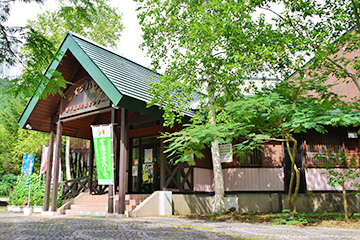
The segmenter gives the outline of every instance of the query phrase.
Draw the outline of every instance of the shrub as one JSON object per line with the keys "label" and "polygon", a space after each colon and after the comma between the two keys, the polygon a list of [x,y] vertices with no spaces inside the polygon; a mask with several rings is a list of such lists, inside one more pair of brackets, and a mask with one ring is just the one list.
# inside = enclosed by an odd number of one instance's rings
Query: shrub
{"label": "shrub", "polygon": [[[18,206],[22,205],[24,206],[28,204],[29,183],[31,188],[30,197],[30,206],[42,206],[44,203],[45,188],[46,182],[45,180],[39,181],[40,180],[38,175],[34,175],[30,176],[22,177],[20,175],[17,179],[16,184],[12,192],[10,197],[9,204]],[[62,188],[60,183],[58,192],[57,205],[58,207],[61,206],[61,194]],[[51,201],[51,195],[50,197],[50,203]]]}

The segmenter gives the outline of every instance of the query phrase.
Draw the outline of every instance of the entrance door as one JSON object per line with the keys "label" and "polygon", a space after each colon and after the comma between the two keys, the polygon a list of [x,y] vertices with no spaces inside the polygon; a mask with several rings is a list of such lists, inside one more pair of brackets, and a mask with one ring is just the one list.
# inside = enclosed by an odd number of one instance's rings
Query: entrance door
{"label": "entrance door", "polygon": [[129,179],[130,187],[129,185],[130,192],[135,193],[150,193],[156,190],[160,190],[160,177],[159,173],[160,157],[160,146],[159,141],[155,135],[150,137],[138,138],[132,139],[131,154],[130,160],[131,172]]}

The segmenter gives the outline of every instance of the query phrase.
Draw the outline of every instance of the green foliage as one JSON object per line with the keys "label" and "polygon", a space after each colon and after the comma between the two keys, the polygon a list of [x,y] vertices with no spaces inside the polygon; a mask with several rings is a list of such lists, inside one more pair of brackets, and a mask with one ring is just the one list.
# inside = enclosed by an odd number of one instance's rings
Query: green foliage
{"label": "green foliage", "polygon": [[[18,176],[15,187],[11,193],[9,204],[19,206],[26,206],[28,203],[28,199],[29,185],[30,183],[30,206],[41,206],[44,204],[45,186],[46,184],[45,177],[40,181],[39,175],[33,174],[34,175],[24,177]],[[57,207],[61,207],[62,186],[59,186],[58,191],[57,203]],[[50,204],[51,202],[51,196],[50,197]]]}
{"label": "green foliage", "polygon": [[9,196],[9,193],[12,188],[15,184],[17,179],[15,175],[10,173],[0,173],[0,195],[3,196]]}
{"label": "green foliage", "polygon": [[[0,63],[6,63],[13,65],[17,63],[22,65],[23,69],[23,78],[14,80],[11,90],[11,94],[14,95],[21,93],[31,97],[41,82],[48,86],[42,96],[54,95],[61,92],[60,88],[65,87],[67,83],[63,77],[57,73],[50,80],[42,74],[51,61],[55,60],[60,60],[56,50],[62,39],[66,31],[69,29],[77,33],[82,34],[99,43],[114,47],[119,39],[121,30],[124,28],[121,22],[121,16],[116,8],[111,8],[106,0],[69,0],[71,1],[60,0],[60,6],[56,11],[39,14],[39,21],[29,21],[26,26],[22,27],[15,26],[11,27],[4,24],[10,15],[11,1],[0,2],[0,8],[4,9],[1,14],[0,19]],[[42,0],[27,0],[23,2],[35,2],[42,3]],[[16,50],[21,45],[23,45],[20,52]]]}
{"label": "green foliage", "polygon": [[[256,1],[257,6],[263,10],[266,10],[264,14],[270,14],[277,13],[274,19],[276,27],[285,34],[289,31],[296,36],[297,43],[289,42],[297,53],[294,57],[300,59],[314,57],[312,61],[308,64],[306,68],[301,70],[305,72],[310,76],[316,78],[327,77],[332,74],[338,82],[348,82],[352,81],[360,92],[359,77],[359,58],[358,54],[349,54],[356,51],[360,48],[359,40],[360,20],[359,9],[360,5],[358,0],[339,0],[309,1],[266,0],[262,1]],[[282,11],[278,11],[281,7],[277,9],[277,4],[286,8]],[[270,5],[269,3],[276,3]]]}
{"label": "green foliage", "polygon": [[35,154],[36,156],[34,171],[37,172],[40,166],[40,160],[42,149],[42,145],[48,143],[48,134],[40,132],[21,129],[20,128],[17,123],[17,118],[18,120],[26,103],[25,99],[24,99],[19,96],[16,98],[10,97],[3,100],[8,104],[2,109],[0,109],[0,164],[2,171],[12,173],[16,175],[20,174],[24,153]]}
{"label": "green foliage", "polygon": [[27,176],[23,177],[19,176],[17,179],[16,185],[11,193],[10,199],[9,201],[10,205],[23,206],[27,205],[28,204],[28,200],[29,184],[30,186],[30,206],[36,205],[39,206],[44,203],[43,202],[45,187],[45,181],[43,181],[39,186],[39,178],[36,174],[31,176]]}
{"label": "green foliage", "polygon": [[[288,209],[283,209],[282,212],[281,219],[280,219],[277,221],[272,222],[271,225],[277,225],[281,224],[292,225],[308,225],[309,223],[308,219],[300,214],[299,214],[296,212],[292,212]],[[313,219],[309,219],[310,221]]]}
{"label": "green foliage", "polygon": [[198,106],[199,111],[198,118],[200,122],[206,117],[211,117],[207,113],[210,109],[210,100],[212,96],[217,107],[223,107],[225,102],[237,99],[243,90],[239,86],[252,77],[256,77],[265,70],[265,65],[278,70],[285,69],[279,65],[278,60],[291,61],[292,57],[281,49],[287,44],[280,38],[281,34],[264,20],[264,16],[254,17],[255,6],[251,3],[242,1],[237,2],[233,1],[227,2],[215,0],[209,1],[194,1],[154,0],[142,1],[138,0],[140,5],[138,16],[144,32],[143,36],[144,42],[142,46],[148,50],[148,54],[153,60],[153,65],[155,70],[165,65],[165,72],[161,78],[160,82],[153,82],[150,92],[154,96],[149,105],[159,104],[165,111],[164,117],[166,125],[171,125],[183,116],[182,110],[190,110],[196,92],[203,92],[202,98]]}

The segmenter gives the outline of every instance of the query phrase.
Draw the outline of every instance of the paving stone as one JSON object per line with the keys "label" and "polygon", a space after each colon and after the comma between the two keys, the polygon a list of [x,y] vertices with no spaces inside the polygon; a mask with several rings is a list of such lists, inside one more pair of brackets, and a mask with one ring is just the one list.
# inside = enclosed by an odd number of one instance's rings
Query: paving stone
{"label": "paving stone", "polygon": [[56,239],[83,240],[113,240],[118,239],[135,240],[158,240],[162,239],[169,240],[212,239],[219,239],[223,240],[256,238],[273,239],[360,239],[360,230],[332,228],[307,227],[285,226],[273,226],[265,224],[255,224],[228,222],[220,222],[185,219],[173,217],[163,218],[140,218],[136,219],[128,218],[124,219],[110,218],[89,218],[71,217],[62,215],[56,216],[47,216],[37,215],[25,216],[22,214],[10,214],[0,213],[0,240],[4,239],[8,240],[13,239],[17,240]]}

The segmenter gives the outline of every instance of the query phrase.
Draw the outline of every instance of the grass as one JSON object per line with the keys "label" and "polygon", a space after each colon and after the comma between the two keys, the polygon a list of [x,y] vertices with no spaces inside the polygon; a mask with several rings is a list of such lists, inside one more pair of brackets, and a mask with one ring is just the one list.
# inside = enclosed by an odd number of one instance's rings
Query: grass
{"label": "grass", "polygon": [[309,226],[328,227],[358,229],[360,229],[360,214],[355,214],[347,223],[344,218],[344,214],[338,213],[298,213],[292,214],[286,211],[282,213],[271,213],[267,214],[259,213],[239,213],[235,212],[222,214],[195,214],[180,216],[184,218],[203,220],[226,221],[240,222],[249,223],[263,223],[275,225],[288,225]]}

